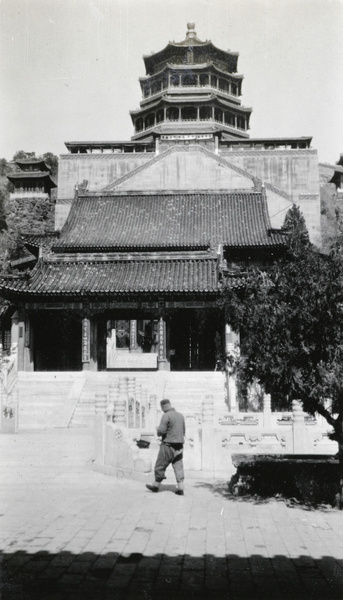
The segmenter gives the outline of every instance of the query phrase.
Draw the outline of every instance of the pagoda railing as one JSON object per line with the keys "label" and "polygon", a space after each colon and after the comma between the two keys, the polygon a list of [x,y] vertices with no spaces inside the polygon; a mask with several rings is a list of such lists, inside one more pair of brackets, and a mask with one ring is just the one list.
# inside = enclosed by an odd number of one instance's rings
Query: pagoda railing
{"label": "pagoda railing", "polygon": [[160,95],[164,93],[168,93],[168,91],[172,91],[186,89],[188,93],[192,88],[195,91],[207,89],[212,91],[213,90],[222,93],[235,99],[239,98],[237,94],[233,94],[228,91],[223,89],[224,88],[217,87],[210,85],[175,85],[171,85],[160,90],[152,94],[143,97],[144,101],[148,99],[154,99]]}
{"label": "pagoda railing", "polygon": [[211,117],[204,119],[180,119],[182,118],[174,119],[167,118],[147,127],[135,131],[137,134],[154,129],[157,126],[163,123],[185,123],[208,122],[215,122],[232,129],[237,129],[242,131],[246,131],[246,128],[240,127],[237,125],[232,125],[228,124],[221,120],[215,119]]}

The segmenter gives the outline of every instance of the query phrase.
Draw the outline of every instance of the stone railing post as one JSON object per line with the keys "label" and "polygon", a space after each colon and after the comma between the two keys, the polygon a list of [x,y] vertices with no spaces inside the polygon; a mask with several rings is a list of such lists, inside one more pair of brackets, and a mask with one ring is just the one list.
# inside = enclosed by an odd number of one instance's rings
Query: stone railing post
{"label": "stone railing post", "polygon": [[95,395],[95,418],[94,422],[95,434],[95,462],[98,464],[104,464],[105,454],[106,433],[107,411],[107,395]]}
{"label": "stone railing post", "polygon": [[136,391],[136,379],[132,377],[128,378],[127,392],[128,396],[127,419],[127,424],[128,428],[135,428],[135,413]]}
{"label": "stone railing post", "polygon": [[147,425],[147,416],[148,396],[148,392],[146,388],[142,388],[142,393],[141,412],[141,416],[140,414],[141,420],[141,429],[146,429]]}
{"label": "stone railing post", "polygon": [[119,398],[119,392],[118,385],[112,383],[109,387],[109,402],[108,409],[111,415],[111,420],[113,420],[114,408],[115,403],[116,403]]}
{"label": "stone railing post", "polygon": [[271,427],[271,395],[269,394],[264,394],[263,397],[263,425],[264,429],[270,429]]}
{"label": "stone railing post", "polygon": [[212,395],[208,395],[202,402],[202,441],[201,446],[202,468],[203,471],[208,471],[213,472],[214,468],[214,403]]}
{"label": "stone railing post", "polygon": [[157,396],[155,395],[150,395],[149,400],[149,429],[155,433],[156,429],[157,411]]}
{"label": "stone railing post", "polygon": [[[128,426],[127,416],[128,396],[128,377],[119,377],[119,403],[116,404],[117,408],[114,408],[114,422],[119,422],[124,425]],[[121,405],[121,409],[119,408]]]}
{"label": "stone railing post", "polygon": [[115,401],[114,405],[113,422],[119,425],[126,427],[126,419],[127,421],[126,409],[127,405],[126,400],[120,398],[120,397]]}
{"label": "stone railing post", "polygon": [[136,396],[134,404],[134,427],[137,428],[141,428],[141,421],[142,399],[142,387],[141,383],[138,383],[136,387]]}
{"label": "stone railing post", "polygon": [[293,424],[293,454],[300,454],[306,452],[306,435],[305,416],[302,407],[301,401],[297,400],[292,400]]}
{"label": "stone railing post", "polygon": [[237,395],[236,378],[235,374],[227,372],[227,382],[228,402],[228,406],[229,412],[233,413],[237,412]]}
{"label": "stone railing post", "polygon": [[127,382],[128,398],[130,399],[135,397],[135,395],[136,381],[134,377],[129,377]]}

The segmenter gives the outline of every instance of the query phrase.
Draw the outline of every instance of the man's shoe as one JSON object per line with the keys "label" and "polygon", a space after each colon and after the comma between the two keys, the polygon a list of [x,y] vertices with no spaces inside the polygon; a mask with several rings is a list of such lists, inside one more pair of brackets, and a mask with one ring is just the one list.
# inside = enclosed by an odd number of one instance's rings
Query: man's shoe
{"label": "man's shoe", "polygon": [[175,494],[180,496],[184,496],[184,491],[182,490],[177,490],[176,489]]}
{"label": "man's shoe", "polygon": [[156,493],[159,491],[159,488],[155,486],[147,484],[146,483],[146,488],[150,491]]}

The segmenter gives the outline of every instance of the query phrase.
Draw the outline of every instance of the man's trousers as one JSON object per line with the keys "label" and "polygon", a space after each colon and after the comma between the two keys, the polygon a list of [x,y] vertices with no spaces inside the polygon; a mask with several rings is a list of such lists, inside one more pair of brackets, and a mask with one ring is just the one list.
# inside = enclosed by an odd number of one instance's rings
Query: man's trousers
{"label": "man's trousers", "polygon": [[160,446],[159,453],[156,461],[155,468],[155,482],[162,482],[165,477],[165,472],[168,466],[172,464],[177,482],[184,482],[183,454],[183,445],[181,444],[167,445],[162,442]]}

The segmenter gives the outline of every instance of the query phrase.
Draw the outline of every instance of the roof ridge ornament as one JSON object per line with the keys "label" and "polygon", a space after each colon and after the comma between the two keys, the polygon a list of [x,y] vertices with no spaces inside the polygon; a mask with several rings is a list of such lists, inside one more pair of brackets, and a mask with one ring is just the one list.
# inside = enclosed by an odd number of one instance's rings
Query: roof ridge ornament
{"label": "roof ridge ornament", "polygon": [[195,30],[195,23],[193,22],[188,22],[187,25],[187,30],[186,37],[187,39],[194,38],[198,35],[197,34]]}

